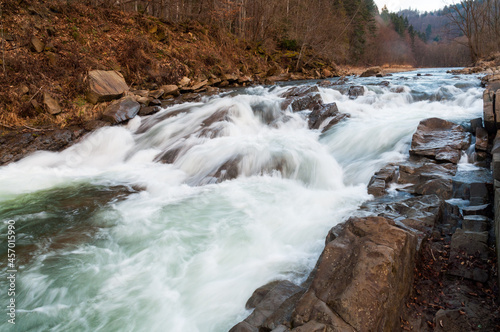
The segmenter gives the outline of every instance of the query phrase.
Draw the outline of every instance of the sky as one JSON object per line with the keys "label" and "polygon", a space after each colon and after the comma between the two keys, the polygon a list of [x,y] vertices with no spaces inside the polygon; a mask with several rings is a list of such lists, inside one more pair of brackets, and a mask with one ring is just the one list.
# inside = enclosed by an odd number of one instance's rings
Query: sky
{"label": "sky", "polygon": [[386,4],[390,12],[396,12],[402,9],[406,9],[410,8],[418,10],[422,12],[427,11],[431,11],[443,8],[445,6],[458,1],[448,0],[374,0],[380,11]]}

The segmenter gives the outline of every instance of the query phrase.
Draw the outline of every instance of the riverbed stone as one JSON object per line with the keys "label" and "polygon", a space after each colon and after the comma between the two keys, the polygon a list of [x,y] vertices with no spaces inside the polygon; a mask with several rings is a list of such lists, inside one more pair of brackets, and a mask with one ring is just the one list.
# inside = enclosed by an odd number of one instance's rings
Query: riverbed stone
{"label": "riverbed stone", "polygon": [[102,117],[103,120],[113,124],[117,124],[133,118],[137,115],[141,107],[141,106],[133,97],[129,96],[121,99],[114,102],[106,108]]}
{"label": "riverbed stone", "polygon": [[[229,332],[244,331],[254,331],[253,328],[257,331],[267,323],[266,329],[271,330],[279,325],[280,325],[279,318],[282,317],[278,314],[269,321],[268,320],[286,301],[295,295],[304,291],[302,287],[296,285],[286,280],[275,283],[269,284],[262,289],[265,293],[264,297],[258,301],[253,300],[250,297],[252,304],[258,302],[255,307],[255,310],[242,322],[233,327]],[[294,303],[290,303],[291,307],[293,307]],[[269,290],[266,288],[272,288]],[[291,313],[291,308],[289,310]]]}
{"label": "riverbed stone", "polygon": [[470,144],[470,135],[465,131],[463,127],[442,119],[436,118],[430,118],[421,121],[415,133],[412,138],[410,153],[412,155],[431,158],[441,162],[451,162],[456,164],[460,160],[462,150],[465,150]]}
{"label": "riverbed stone", "polygon": [[128,91],[129,88],[124,79],[122,74],[116,71],[91,70],[88,75],[88,90],[87,97],[90,102],[94,103],[114,100],[123,96],[124,92]]}
{"label": "riverbed stone", "polygon": [[462,223],[462,228],[464,231],[477,232],[484,232],[489,230],[490,223],[490,219],[488,217],[480,215],[470,215],[464,217]]}
{"label": "riverbed stone", "polygon": [[399,317],[405,300],[411,289],[417,241],[414,235],[394,226],[394,221],[381,217],[367,217],[363,218],[349,218],[343,231],[337,238],[327,244],[320,258],[318,269],[310,287],[299,301],[292,316],[292,325],[299,327],[312,321],[331,326],[337,323],[349,326],[358,331],[390,331],[399,326]]}
{"label": "riverbed stone", "polygon": [[365,88],[362,86],[350,86],[348,91],[348,95],[350,99],[355,99],[360,96],[363,96],[365,92]]}
{"label": "riverbed stone", "polygon": [[378,197],[385,195],[387,193],[386,190],[389,186],[392,181],[396,180],[397,172],[397,167],[393,165],[387,165],[373,175],[368,185],[368,194]]}
{"label": "riverbed stone", "polygon": [[308,123],[310,129],[319,129],[322,123],[328,118],[337,116],[339,113],[338,107],[337,107],[336,103],[322,104],[316,104],[313,108],[311,114],[309,115],[309,119]]}

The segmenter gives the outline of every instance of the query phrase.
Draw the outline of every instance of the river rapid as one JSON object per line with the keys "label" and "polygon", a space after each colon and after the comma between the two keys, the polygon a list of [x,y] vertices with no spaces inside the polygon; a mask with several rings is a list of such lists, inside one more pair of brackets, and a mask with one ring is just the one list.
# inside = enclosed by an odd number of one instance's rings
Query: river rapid
{"label": "river rapid", "polygon": [[[446,73],[446,69],[426,69],[380,78],[349,78],[345,84],[319,87],[324,103],[336,102],[340,112],[351,116],[325,132],[307,129],[308,110],[295,113],[281,111],[282,93],[295,85],[311,85],[317,82],[291,82],[271,87],[261,86],[228,91],[216,96],[206,97],[200,102],[173,106],[147,118],[137,117],[124,126],[102,128],[75,145],[60,153],[38,152],[18,162],[0,168],[0,254],[1,259],[0,298],[4,309],[8,304],[7,229],[10,221],[16,228],[16,325],[8,324],[6,313],[0,320],[0,331],[226,331],[249,314],[244,304],[257,287],[277,279],[287,279],[299,284],[307,278],[324,246],[324,239],[329,229],[352,215],[363,202],[370,199],[366,186],[372,175],[386,163],[407,159],[412,135],[421,119],[437,117],[463,124],[482,115],[482,89],[476,76],[456,76]],[[364,85],[367,91],[355,100],[348,97],[347,90],[350,85]],[[174,162],[169,164],[158,161],[173,155]],[[210,117],[223,119],[204,126]]]}

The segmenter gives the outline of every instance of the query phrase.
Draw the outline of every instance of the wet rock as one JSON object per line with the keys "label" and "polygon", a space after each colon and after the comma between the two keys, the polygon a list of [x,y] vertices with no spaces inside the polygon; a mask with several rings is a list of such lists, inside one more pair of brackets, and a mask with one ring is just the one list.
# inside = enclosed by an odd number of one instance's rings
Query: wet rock
{"label": "wet rock", "polygon": [[89,72],[88,77],[89,88],[87,96],[88,100],[93,103],[109,101],[122,97],[125,91],[129,91],[129,88],[121,74],[115,71],[108,71],[94,70]]}
{"label": "wet rock", "polygon": [[423,182],[418,183],[414,187],[414,193],[421,195],[429,195],[434,194],[443,199],[448,199],[452,197],[453,189],[453,184],[451,179],[446,179],[433,179]]}
{"label": "wet rock", "polygon": [[292,112],[296,112],[304,110],[312,110],[316,107],[321,107],[322,103],[322,97],[318,94],[313,94],[291,99],[288,99],[283,102],[281,106],[283,110],[290,106]]}
{"label": "wet rock", "polygon": [[476,127],[476,133],[475,131],[476,138],[476,142],[475,147],[476,151],[487,151],[488,145],[488,133],[485,128],[481,127]]}
{"label": "wet rock", "polygon": [[490,204],[484,204],[480,205],[475,205],[467,206],[462,208],[462,212],[464,216],[471,215],[476,215],[491,216],[492,214],[492,208]]}
{"label": "wet rock", "polygon": [[380,67],[373,67],[368,69],[359,76],[362,77],[366,77],[377,76],[377,74],[382,74],[382,71]]}
{"label": "wet rock", "polygon": [[421,121],[412,139],[410,154],[417,156],[429,157],[439,161],[451,162],[456,164],[460,159],[462,150],[464,150],[470,145],[470,135],[460,126],[448,121],[437,118],[430,118]]}
{"label": "wet rock", "polygon": [[56,99],[55,99],[47,92],[46,91],[43,95],[43,98],[44,104],[48,112],[53,115],[56,115],[62,112],[62,110],[59,104]]}
{"label": "wet rock", "polygon": [[141,107],[138,113],[139,116],[146,116],[154,114],[160,111],[161,109],[161,107],[157,106],[141,106]]}
{"label": "wet rock", "polygon": [[269,292],[281,282],[283,282],[281,280],[277,280],[266,284],[256,289],[251,296],[247,301],[245,307],[247,309],[252,309],[256,307],[265,297]]}
{"label": "wet rock", "polygon": [[322,131],[323,133],[327,131],[334,126],[345,119],[349,118],[351,116],[348,114],[341,113],[339,112],[333,117],[323,129]]}
{"label": "wet rock", "polygon": [[[265,325],[267,320],[289,299],[298,293],[302,292],[303,288],[285,280],[279,282],[267,292],[265,296],[259,301],[254,310],[243,322],[238,324],[230,330],[230,332],[239,331],[253,331],[254,327],[259,332],[259,328]],[[272,328],[266,327],[267,329],[271,330],[280,324],[275,322],[274,318],[266,325],[273,326]]]}
{"label": "wet rock", "polygon": [[365,88],[362,86],[353,86],[349,87],[348,95],[350,99],[355,99],[360,96],[363,96],[365,92]]}
{"label": "wet rock", "polygon": [[436,195],[424,195],[426,196],[414,197],[388,205],[389,210],[396,212],[388,215],[400,221],[407,226],[420,231],[428,232],[434,228],[440,221],[442,219],[444,207],[443,200]]}
{"label": "wet rock", "polygon": [[396,93],[401,93],[405,92],[405,87],[403,86],[395,86],[397,87],[392,87],[390,90],[391,92]]}
{"label": "wet rock", "polygon": [[470,215],[464,217],[462,223],[462,229],[467,232],[467,231],[472,232],[484,232],[489,231],[490,225],[490,219],[485,216],[479,215]]}
{"label": "wet rock", "polygon": [[397,173],[397,167],[392,165],[388,165],[377,172],[374,175],[371,179],[368,185],[368,193],[377,197],[387,194],[386,190],[391,182],[396,179]]}
{"label": "wet rock", "polygon": [[104,121],[98,120],[93,120],[85,122],[83,126],[85,130],[89,131],[93,131],[103,127],[109,126],[111,124],[109,123]]}
{"label": "wet rock", "polygon": [[423,160],[423,162],[421,163],[406,162],[399,165],[399,173],[398,184],[413,184],[415,185],[426,182],[430,180],[441,179],[451,179],[456,173],[457,169],[457,165],[450,163],[444,163],[438,164],[430,161]]}
{"label": "wet rock", "polygon": [[178,96],[179,94],[179,89],[177,85],[164,85],[160,87],[161,88],[159,89],[164,91],[164,96]]}
{"label": "wet rock", "polygon": [[318,104],[314,106],[310,115],[309,114],[309,119],[308,123],[310,129],[319,129],[321,125],[327,118],[332,117],[339,115],[339,111],[336,103],[331,103],[329,104]]}
{"label": "wet rock", "polygon": [[496,125],[494,107],[494,92],[490,90],[486,89],[483,93],[483,112],[484,124],[485,128],[489,134],[496,134]]}
{"label": "wet rock", "polygon": [[320,258],[318,269],[310,287],[299,301],[292,316],[293,326],[300,327],[312,321],[328,326],[343,325],[348,330],[367,331],[394,330],[399,324],[400,313],[406,297],[410,293],[413,277],[414,259],[417,242],[415,236],[394,226],[391,220],[380,217],[368,217],[364,218],[352,218],[347,221],[343,232],[336,238],[327,244]]}
{"label": "wet rock", "polygon": [[309,94],[319,93],[320,92],[317,86],[297,86],[299,87],[294,87],[281,94],[280,97],[284,98],[297,97],[301,97],[305,96]]}
{"label": "wet rock", "polygon": [[102,119],[112,124],[120,123],[135,117],[139,111],[141,107],[139,103],[135,101],[133,97],[126,97],[114,102],[105,109]]}
{"label": "wet rock", "polygon": [[35,52],[40,53],[44,51],[45,45],[41,40],[34,36],[34,37],[31,38],[30,42],[30,46],[31,50]]}
{"label": "wet rock", "polygon": [[265,329],[273,330],[277,328],[282,324],[286,323],[289,324],[294,309],[297,303],[305,292],[305,289],[302,288],[286,299],[266,320],[262,326]]}

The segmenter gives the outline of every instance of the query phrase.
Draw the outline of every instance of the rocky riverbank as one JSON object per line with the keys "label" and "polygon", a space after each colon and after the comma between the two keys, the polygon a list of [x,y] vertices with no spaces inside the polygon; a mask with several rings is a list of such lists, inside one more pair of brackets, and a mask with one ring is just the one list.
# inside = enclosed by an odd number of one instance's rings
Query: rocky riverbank
{"label": "rocky riverbank", "polygon": [[[344,223],[333,228],[326,237],[324,249],[312,273],[302,285],[295,285],[287,281],[276,281],[257,289],[247,303],[247,309],[255,309],[250,316],[232,328],[230,332],[249,331],[395,331],[399,330],[434,331],[492,331],[500,329],[500,313],[498,309],[498,287],[497,256],[495,252],[495,228],[498,222],[494,216],[495,176],[498,166],[496,147],[499,140],[496,129],[500,123],[495,112],[497,105],[496,93],[489,92],[495,84],[491,83],[484,96],[484,127],[481,119],[472,120],[469,129],[438,118],[423,119],[413,136],[409,159],[405,162],[387,165],[373,176],[367,189],[376,199],[365,203],[357,214]],[[472,164],[459,164],[461,158],[468,158]]]}

